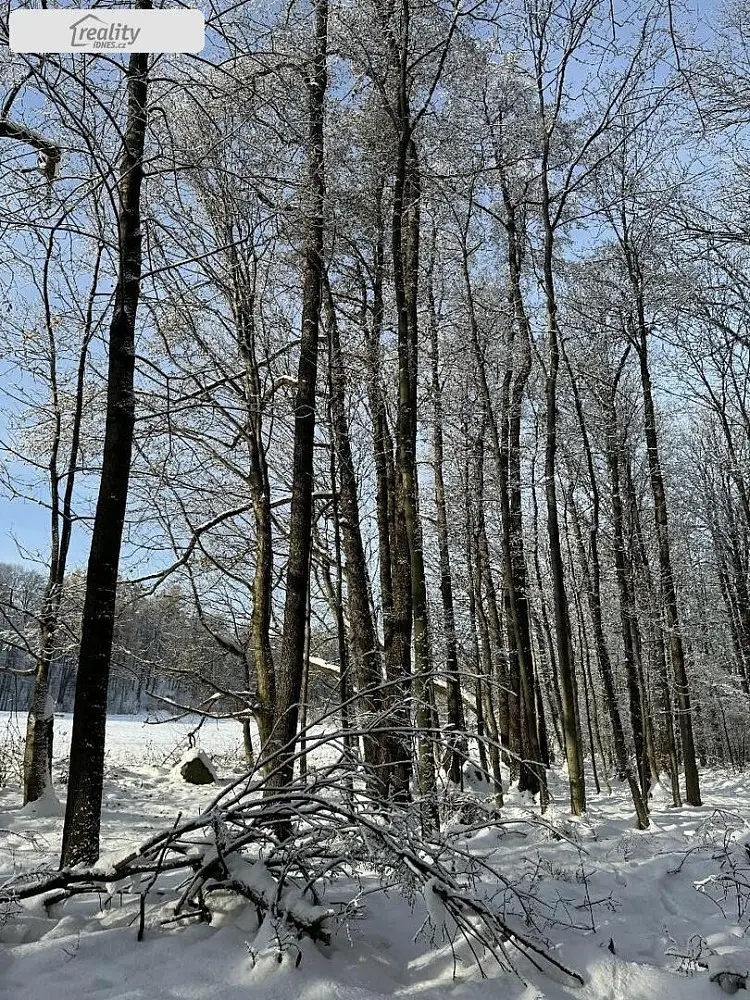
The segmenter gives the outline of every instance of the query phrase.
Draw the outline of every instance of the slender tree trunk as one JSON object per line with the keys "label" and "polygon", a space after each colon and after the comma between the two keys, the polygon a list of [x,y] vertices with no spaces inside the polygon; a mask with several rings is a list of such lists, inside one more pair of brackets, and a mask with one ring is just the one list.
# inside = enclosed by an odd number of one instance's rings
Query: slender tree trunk
{"label": "slender tree trunk", "polygon": [[474,584],[475,579],[474,560],[474,535],[471,494],[470,450],[468,446],[466,425],[462,424],[462,439],[467,442],[463,481],[464,511],[464,538],[466,565],[466,591],[468,607],[468,620],[475,679],[476,732],[481,765],[484,772],[489,774],[485,739],[486,735],[486,725],[484,717],[483,688],[484,684],[482,656],[480,650],[480,638],[478,632],[478,615],[476,590]]}
{"label": "slender tree trunk", "polygon": [[49,267],[55,235],[54,229],[50,234],[42,282],[45,311],[50,350],[50,380],[54,418],[54,434],[49,463],[51,522],[50,566],[40,619],[40,644],[30,710],[27,721],[24,755],[23,804],[38,800],[51,785],[51,768],[54,732],[54,703],[50,691],[50,671],[54,655],[73,524],[72,502],[79,457],[88,349],[93,335],[93,309],[98,283],[103,247],[99,245],[95,259],[91,285],[86,308],[84,334],[78,361],[69,451],[65,471],[61,473],[62,418],[61,403],[58,386],[57,349],[49,291]]}
{"label": "slender tree trunk", "polygon": [[434,413],[433,442],[433,467],[440,569],[440,586],[443,614],[443,627],[446,650],[447,711],[449,737],[449,777],[457,785],[461,784],[462,769],[467,751],[461,682],[459,668],[449,540],[448,517],[445,492],[442,389],[440,375],[438,320],[433,283],[434,260],[430,261],[427,288],[432,373],[432,394]]}
{"label": "slender tree trunk", "polygon": [[687,672],[681,626],[678,610],[670,548],[668,514],[661,463],[648,357],[648,332],[639,299],[638,349],[644,406],[644,424],[658,546],[662,591],[671,662],[674,676],[685,778],[686,799],[689,805],[701,806],[700,788],[693,733],[690,687]]}
{"label": "slender tree trunk", "polygon": [[571,634],[558,515],[556,479],[557,431],[557,383],[560,362],[559,335],[556,314],[557,309],[554,294],[551,290],[553,286],[551,245],[545,261],[547,300],[548,365],[546,383],[546,410],[545,486],[549,556],[551,570],[557,658],[570,792],[571,811],[576,816],[586,811],[586,796],[580,733],[576,701],[575,665],[571,650]]}
{"label": "slender tree trunk", "polygon": [[[71,744],[68,792],[60,865],[93,864],[98,859],[108,690],[120,554],[129,483],[135,416],[134,378],[135,362],[135,326],[141,279],[141,193],[144,149],[147,123],[148,55],[134,52],[129,58],[127,74],[127,112],[118,182],[118,279],[109,336],[109,362],[103,462],[87,573]],[[150,9],[152,0],[137,0],[137,9]]]}
{"label": "slender tree trunk", "polygon": [[504,750],[508,750],[508,764],[512,776],[517,777],[522,753],[522,733],[520,703],[520,681],[514,648],[506,648],[503,639],[503,623],[500,604],[493,573],[484,512],[484,443],[481,433],[475,441],[474,483],[472,489],[476,502],[476,513],[474,519],[475,560],[480,584],[479,601],[484,596],[485,617],[490,644],[493,667],[484,686],[486,695],[491,698],[492,705],[497,701],[500,720],[497,733]]}
{"label": "slender tree trunk", "polygon": [[605,699],[609,713],[613,736],[614,753],[619,777],[627,779],[636,812],[639,829],[647,829],[649,825],[648,812],[644,795],[636,780],[627,750],[611,660],[604,636],[601,615],[601,608],[594,591],[583,542],[578,513],[574,503],[570,507],[573,528],[584,576],[584,586],[588,596],[589,612],[592,619],[595,647],[604,685]]}
{"label": "slender tree trunk", "polygon": [[522,514],[521,475],[521,427],[523,400],[531,370],[531,329],[526,310],[521,287],[523,252],[522,235],[518,232],[517,213],[504,180],[502,188],[506,212],[505,225],[508,242],[508,270],[510,281],[510,295],[516,331],[510,345],[514,372],[503,423],[503,445],[500,467],[500,495],[504,528],[503,535],[510,617],[517,650],[526,760],[520,768],[519,789],[541,794],[541,804],[543,811],[548,797],[544,765],[546,750],[540,746],[539,725],[536,710],[535,681],[533,666],[529,603]]}
{"label": "slender tree trunk", "polygon": [[596,760],[594,733],[592,721],[592,696],[590,690],[589,680],[591,671],[591,658],[589,644],[586,638],[583,610],[580,599],[576,599],[576,613],[578,624],[578,635],[581,652],[584,707],[594,785],[597,796],[601,793],[601,788]]}
{"label": "slender tree trunk", "polygon": [[245,441],[248,460],[248,480],[255,524],[255,564],[252,589],[253,599],[251,627],[253,663],[258,703],[255,713],[262,749],[272,736],[276,718],[276,689],[274,663],[270,640],[274,564],[272,527],[271,490],[264,438],[262,388],[257,354],[255,312],[255,279],[254,260],[251,266],[241,259],[241,251],[233,227],[225,227],[229,230],[221,235],[228,248],[232,295],[232,307],[238,344],[244,368]]}
{"label": "slender tree trunk", "polygon": [[530,466],[530,479],[532,514],[533,560],[535,579],[537,588],[539,612],[537,629],[538,647],[540,651],[540,657],[548,664],[548,688],[550,703],[553,708],[553,716],[557,741],[561,751],[565,753],[565,744],[562,726],[563,713],[554,643],[545,596],[539,548],[540,533],[539,520],[539,511],[536,486],[536,466],[538,451],[539,429],[538,421],[535,427],[535,447],[534,456]]}
{"label": "slender tree trunk", "polygon": [[419,523],[416,450],[417,444],[417,374],[418,356],[417,295],[419,264],[421,179],[417,152],[408,121],[407,97],[404,93],[400,100],[401,119],[394,184],[392,223],[393,280],[397,312],[399,376],[396,461],[399,480],[398,499],[406,530],[411,573],[411,606],[413,630],[414,665],[412,685],[417,731],[419,785],[424,804],[423,815],[426,826],[436,826],[438,821],[433,743],[430,733],[433,723],[430,688],[432,684],[425,568]]}
{"label": "slender tree trunk", "polygon": [[[359,761],[358,737],[352,729],[351,664],[350,637],[344,614],[344,573],[340,525],[338,473],[335,448],[332,439],[328,448],[329,465],[329,482],[331,493],[330,521],[333,530],[334,550],[332,565],[336,577],[331,578],[331,567],[324,563],[320,565],[319,572],[328,603],[336,623],[336,640],[338,663],[338,694],[342,741],[344,748],[344,757],[350,766],[345,773],[343,779],[350,802],[353,792],[354,764]],[[328,370],[327,425],[332,438],[333,434],[330,381],[331,376],[329,356]]]}
{"label": "slender tree trunk", "polygon": [[[496,802],[500,806],[503,800],[503,791],[501,767],[500,736],[493,702],[492,691],[494,686],[495,670],[493,664],[492,645],[490,637],[490,629],[482,597],[482,584],[480,564],[480,556],[477,545],[477,529],[472,517],[472,528],[473,540],[469,553],[469,567],[473,592],[473,603],[478,621],[482,661],[481,700],[483,727],[488,737],[488,754],[495,788]],[[478,702],[480,698],[478,685]]]}
{"label": "slender tree trunk", "polygon": [[278,768],[273,785],[282,786],[292,782],[294,767],[293,756],[304,667],[306,608],[308,596],[313,505],[313,470],[316,390],[323,273],[323,243],[325,219],[324,136],[325,96],[327,85],[328,0],[314,0],[314,48],[308,78],[308,211],[302,294],[302,329],[298,367],[293,460],[293,477],[282,645],[276,680],[277,715],[276,731],[270,745],[283,748],[282,765]]}
{"label": "slender tree trunk", "polygon": [[619,443],[616,412],[612,403],[607,416],[607,465],[609,472],[613,535],[613,548],[618,597],[621,635],[635,754],[643,797],[647,798],[650,786],[650,778],[646,752],[646,742],[641,693],[632,638],[634,612],[627,571],[626,560],[623,509],[620,482],[621,449]]}
{"label": "slender tree trunk", "polygon": [[502,413],[499,427],[495,413],[486,373],[486,366],[480,339],[468,262],[469,258],[466,229],[462,234],[462,267],[469,312],[471,342],[479,379],[479,387],[490,432],[490,443],[497,468],[503,524],[504,588],[507,605],[509,672],[502,687],[507,687],[515,703],[509,706],[509,749],[520,761],[519,788],[541,794],[542,808],[546,804],[547,794],[544,761],[545,754],[540,746],[533,664],[527,580],[523,535],[520,460],[520,439],[522,404],[531,368],[531,333],[521,291],[521,239],[517,229],[515,209],[506,195],[506,230],[508,237],[508,261],[511,286],[511,300],[517,332],[511,338],[502,391]]}
{"label": "slender tree trunk", "polygon": [[629,631],[626,636],[625,631],[629,624],[629,603],[622,603],[627,599],[622,524],[622,505],[619,488],[619,465],[611,466],[612,427],[608,425],[607,455],[610,478],[615,540],[614,544],[621,620],[636,760],[641,781],[640,789],[636,783],[627,748],[617,697],[613,670],[604,634],[601,600],[601,570],[598,544],[600,528],[600,495],[582,401],[574,374],[566,356],[566,363],[571,379],[579,424],[584,445],[589,483],[593,496],[591,529],[589,533],[590,560],[586,554],[576,503],[571,499],[571,512],[587,596],[597,658],[604,683],[607,705],[612,726],[615,758],[620,778],[627,778],[633,800],[639,828],[646,829],[649,825],[647,802],[649,784],[647,772],[643,770],[644,754],[643,730],[640,709],[640,693],[637,682]]}
{"label": "slender tree trunk", "polygon": [[381,339],[384,318],[385,226],[383,211],[384,181],[380,177],[374,195],[376,237],[372,264],[373,282],[372,327],[368,334],[366,287],[362,293],[362,326],[366,341],[367,385],[368,401],[373,423],[373,454],[376,476],[376,510],[378,527],[380,596],[383,625],[383,641],[386,675],[390,685],[386,701],[394,732],[385,741],[386,762],[383,781],[395,799],[403,801],[410,795],[411,751],[407,734],[410,727],[409,715],[411,619],[410,604],[411,583],[407,539],[396,501],[396,484],[393,440],[390,432],[380,379]]}
{"label": "slender tree trunk", "polygon": [[[572,653],[571,630],[559,525],[556,476],[557,472],[558,382],[561,355],[556,288],[554,274],[554,250],[555,228],[552,218],[552,205],[549,188],[549,137],[545,126],[542,144],[541,186],[542,219],[544,234],[542,281],[546,315],[547,347],[548,351],[545,390],[546,409],[545,430],[545,491],[549,556],[551,572],[557,658],[572,814],[579,815],[586,811],[586,794],[576,693],[575,661]],[[537,86],[543,89],[543,80],[537,80]],[[544,99],[541,95],[539,107],[544,108]]]}
{"label": "slender tree trunk", "polygon": [[379,723],[383,705],[381,687],[383,675],[376,629],[371,612],[366,560],[360,525],[360,513],[355,470],[346,411],[346,379],[334,302],[329,283],[325,277],[325,310],[329,349],[331,417],[339,484],[338,506],[340,531],[346,560],[345,569],[350,626],[350,640],[355,666],[360,722],[364,732],[363,739],[365,761],[377,783],[381,782],[385,755],[381,735],[367,733],[367,727]]}
{"label": "slender tree trunk", "polygon": [[653,581],[640,522],[640,514],[630,468],[630,456],[625,463],[625,481],[623,485],[627,499],[631,526],[630,530],[633,546],[631,560],[637,568],[644,585],[641,589],[647,597],[645,620],[649,623],[648,634],[651,661],[655,666],[658,689],[661,697],[662,721],[660,728],[661,739],[669,770],[673,802],[675,808],[682,804],[679,782],[679,770],[671,691],[663,639],[663,610]]}

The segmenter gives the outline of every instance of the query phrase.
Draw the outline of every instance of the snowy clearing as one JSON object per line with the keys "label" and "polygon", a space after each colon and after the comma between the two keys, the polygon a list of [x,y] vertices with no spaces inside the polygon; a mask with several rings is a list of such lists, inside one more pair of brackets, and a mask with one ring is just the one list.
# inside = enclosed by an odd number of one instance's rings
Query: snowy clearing
{"label": "snowy clearing", "polygon": [[[358,901],[355,918],[335,923],[330,947],[302,938],[297,951],[278,957],[270,919],[259,928],[254,907],[232,898],[211,924],[162,925],[159,900],[149,901],[143,941],[137,941],[138,903],[132,896],[74,897],[45,910],[39,900],[7,905],[0,932],[0,996],[64,1000],[88,996],[109,1000],[199,1000],[219,995],[224,1000],[374,1000],[387,997],[528,1000],[593,1000],[721,997],[722,989],[709,978],[719,970],[747,969],[746,935],[750,897],[750,864],[744,842],[750,838],[750,804],[746,776],[717,772],[703,774],[704,805],[699,808],[669,809],[667,795],[652,804],[652,830],[640,833],[631,828],[631,806],[626,787],[592,799],[586,819],[573,821],[567,814],[565,775],[554,774],[550,782],[556,801],[545,826],[524,824],[533,814],[512,790],[502,815],[506,828],[489,827],[463,839],[470,853],[522,889],[546,921],[546,935],[560,960],[583,975],[584,986],[576,986],[547,966],[543,972],[516,956],[520,977],[500,970],[489,958],[483,961],[484,981],[461,940],[447,941],[439,899],[419,895],[407,900],[397,888],[373,893],[378,883],[363,873],[361,880],[331,884],[325,904]],[[185,748],[189,722],[149,726],[141,718],[112,718],[108,725],[107,767],[103,808],[103,862],[121,856],[182,816],[199,812],[241,769],[241,732],[235,723],[205,723],[197,739],[216,767],[219,785],[190,786],[173,771]],[[21,810],[16,787],[0,789],[0,885],[12,877],[57,867],[63,811],[52,801]],[[57,718],[56,790],[61,801],[70,718]]]}

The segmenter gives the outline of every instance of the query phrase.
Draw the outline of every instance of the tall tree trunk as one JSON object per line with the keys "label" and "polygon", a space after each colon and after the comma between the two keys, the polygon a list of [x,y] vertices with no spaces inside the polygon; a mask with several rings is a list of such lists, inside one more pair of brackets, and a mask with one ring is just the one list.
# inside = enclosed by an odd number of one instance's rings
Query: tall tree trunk
{"label": "tall tree trunk", "polygon": [[232,299],[231,304],[240,354],[244,367],[245,440],[248,462],[247,479],[250,491],[255,525],[255,564],[252,589],[253,601],[251,620],[253,663],[258,703],[255,713],[262,749],[271,737],[276,719],[276,688],[273,656],[270,640],[274,564],[272,526],[271,490],[263,430],[263,405],[261,380],[257,354],[255,317],[256,299],[255,285],[256,279],[254,258],[251,264],[241,258],[242,243],[237,239],[237,232],[230,226],[222,239],[227,245],[231,279]]}
{"label": "tall tree trunk", "polygon": [[700,788],[693,733],[690,687],[687,672],[683,641],[675,588],[670,546],[667,504],[660,455],[648,355],[648,333],[640,297],[638,301],[638,329],[637,340],[644,407],[644,425],[657,538],[663,602],[668,635],[668,644],[674,677],[685,778],[685,797],[689,805],[701,806]]}
{"label": "tall tree trunk", "polygon": [[[594,732],[592,721],[592,695],[590,689],[589,679],[591,675],[591,661],[590,646],[586,636],[586,625],[580,596],[576,596],[575,600],[578,640],[581,653],[584,711],[589,744],[592,772],[595,790],[597,795],[601,794],[601,789],[595,751]],[[569,559],[572,567],[573,563],[571,551]]]}
{"label": "tall tree trunk", "polygon": [[370,607],[366,559],[360,524],[360,514],[355,470],[346,411],[346,378],[334,301],[327,277],[325,277],[325,310],[329,349],[331,416],[339,483],[338,505],[340,514],[339,523],[345,558],[345,569],[350,626],[350,642],[354,659],[358,699],[357,704],[363,736],[365,761],[378,785],[381,781],[384,755],[380,733],[368,734],[367,726],[379,725],[382,708],[382,669],[377,634]]}
{"label": "tall tree trunk", "polygon": [[427,826],[437,825],[436,779],[431,731],[433,721],[430,690],[432,682],[424,559],[418,520],[417,435],[417,376],[418,354],[417,299],[419,266],[421,178],[418,157],[408,118],[408,96],[403,77],[399,87],[400,123],[394,184],[392,222],[393,282],[397,313],[399,378],[396,448],[396,461],[399,484],[397,495],[405,526],[410,560],[414,661],[412,689],[414,698],[417,733],[419,788],[424,801],[423,816]]}
{"label": "tall tree trunk", "polygon": [[429,314],[429,329],[431,350],[433,415],[433,467],[440,569],[440,586],[443,614],[443,627],[446,649],[447,715],[449,734],[449,777],[457,785],[461,785],[462,769],[467,751],[461,682],[459,668],[449,540],[448,519],[444,478],[443,407],[440,371],[438,317],[433,286],[434,255],[428,271],[427,291]]}
{"label": "tall tree trunk", "polygon": [[[546,412],[545,427],[545,491],[549,556],[551,572],[557,658],[569,785],[571,810],[575,816],[586,811],[586,793],[576,691],[575,661],[572,653],[571,630],[559,525],[556,476],[557,472],[558,424],[557,402],[561,352],[554,264],[555,221],[549,186],[550,176],[550,136],[546,124],[542,119],[542,145],[540,170],[542,222],[544,233],[541,283],[545,307],[548,356],[545,387]],[[543,119],[544,113],[544,79],[540,76],[536,79]],[[559,220],[559,209],[555,218]]]}
{"label": "tall tree trunk", "polygon": [[[623,484],[627,499],[630,523],[631,555],[634,577],[639,573],[644,585],[640,589],[646,599],[645,619],[649,624],[648,634],[651,662],[654,666],[662,705],[662,723],[660,729],[661,740],[669,769],[673,803],[676,808],[682,804],[679,782],[679,772],[672,697],[663,637],[663,608],[653,580],[640,521],[640,513],[631,472],[631,459],[629,454],[625,463],[625,480]],[[633,596],[637,593],[634,587]]]}
{"label": "tall tree trunk", "polygon": [[478,626],[478,614],[474,564],[474,531],[471,494],[471,451],[468,445],[466,424],[462,422],[461,433],[465,446],[465,460],[463,464],[462,491],[464,499],[463,510],[463,521],[466,568],[466,590],[468,610],[468,622],[472,655],[471,659],[475,681],[474,691],[475,695],[476,733],[481,766],[486,774],[488,767],[483,692],[484,683],[483,670],[483,663]]}
{"label": "tall tree trunk", "polygon": [[54,727],[54,703],[50,690],[50,671],[54,655],[73,524],[72,502],[79,457],[86,370],[89,346],[93,335],[93,306],[98,284],[103,247],[100,243],[97,250],[86,308],[84,333],[77,365],[75,391],[70,434],[70,444],[65,470],[61,471],[62,421],[63,417],[58,384],[57,358],[58,354],[49,293],[49,269],[55,234],[54,230],[50,233],[42,283],[46,322],[50,351],[50,381],[54,419],[53,442],[49,462],[51,530],[50,564],[40,619],[40,643],[30,709],[28,716],[24,754],[23,795],[24,804],[38,800],[51,785]]}
{"label": "tall tree trunk", "polygon": [[295,406],[292,499],[290,513],[288,555],[282,643],[276,682],[277,715],[276,732],[270,745],[284,749],[273,784],[280,787],[291,782],[294,768],[294,751],[304,667],[306,611],[308,597],[313,503],[313,472],[316,390],[323,273],[323,244],[325,219],[324,136],[325,99],[327,86],[328,0],[314,0],[314,44],[308,79],[308,200],[302,290],[302,325]]}
{"label": "tall tree trunk", "polygon": [[533,458],[530,467],[530,485],[531,499],[534,576],[538,595],[538,612],[536,622],[537,647],[539,651],[539,658],[546,668],[546,686],[558,745],[561,751],[565,753],[565,744],[562,723],[563,714],[554,644],[548,611],[542,574],[539,546],[540,539],[539,508],[536,485],[536,468],[539,445],[539,420],[535,424],[535,445]]}
{"label": "tall tree trunk", "polygon": [[614,546],[623,644],[630,703],[635,753],[641,785],[636,784],[627,748],[617,697],[613,670],[604,634],[601,599],[601,569],[598,546],[600,529],[600,494],[582,401],[571,365],[565,356],[573,390],[577,415],[585,452],[588,477],[593,499],[591,528],[589,532],[589,559],[586,554],[576,502],[571,499],[571,515],[583,574],[597,657],[603,680],[612,729],[615,755],[619,776],[627,779],[633,800],[639,828],[646,829],[649,825],[647,802],[649,785],[645,762],[645,748],[640,707],[640,693],[632,650],[627,581],[625,574],[624,547],[622,524],[622,505],[619,487],[618,454],[612,454],[613,441],[611,423],[607,427],[607,459],[610,476],[610,495],[613,511]]}
{"label": "tall tree trunk", "polygon": [[[332,495],[332,515],[334,534],[334,559],[336,572],[334,596],[339,670],[339,698],[345,755],[348,763],[352,765],[358,756],[355,752],[355,738],[352,732],[351,682],[349,649],[343,604],[343,588],[344,576],[340,524],[336,448],[330,448],[330,480]],[[345,781],[348,797],[352,800],[354,790],[353,769],[346,772]],[[333,417],[330,408],[332,392],[329,384],[329,424],[333,426]],[[333,374],[329,370],[329,383]],[[329,368],[331,359],[329,354]]]}
{"label": "tall tree trunk", "polygon": [[412,765],[408,733],[410,726],[408,702],[410,687],[411,659],[411,612],[410,605],[411,579],[407,540],[396,500],[396,484],[393,441],[389,426],[380,378],[381,340],[384,318],[385,224],[383,209],[384,179],[379,177],[374,194],[375,226],[375,242],[372,266],[373,283],[372,326],[368,333],[366,285],[362,288],[361,325],[366,342],[367,386],[368,402],[373,424],[373,454],[376,476],[376,512],[378,528],[380,597],[383,623],[383,641],[386,675],[389,685],[386,701],[392,729],[385,742],[386,761],[383,782],[395,799],[402,801],[409,796]]}
{"label": "tall tree trunk", "polygon": [[570,507],[573,529],[584,577],[584,585],[587,595],[590,616],[592,620],[595,648],[604,685],[605,699],[609,713],[612,729],[615,760],[619,777],[627,780],[635,808],[639,829],[647,829],[649,825],[648,812],[644,795],[636,780],[625,742],[625,736],[619,706],[613,668],[604,636],[601,614],[601,610],[592,581],[583,541],[579,517],[575,504],[571,503]]}
{"label": "tall tree trunk", "polygon": [[502,806],[503,796],[501,765],[501,747],[500,736],[492,693],[495,686],[496,670],[492,653],[491,630],[482,595],[483,585],[482,581],[481,560],[478,543],[478,530],[472,516],[472,538],[469,545],[468,558],[470,577],[470,584],[473,590],[472,605],[475,610],[479,633],[482,668],[477,690],[478,701],[481,705],[483,728],[485,732],[489,759],[491,767],[497,804]]}
{"label": "tall tree trunk", "polygon": [[484,474],[484,441],[481,432],[475,440],[474,481],[471,491],[476,501],[476,512],[474,518],[475,560],[480,583],[479,600],[484,599],[484,612],[490,642],[493,667],[484,686],[486,694],[491,700],[493,707],[497,702],[498,736],[508,756],[508,765],[513,778],[518,777],[520,761],[523,755],[520,701],[520,679],[518,675],[518,660],[515,649],[511,644],[507,648],[503,640],[504,624],[499,596],[495,585],[484,510],[485,483]]}
{"label": "tall tree trunk", "polygon": [[546,499],[548,541],[552,583],[557,658],[569,783],[571,812],[577,816],[586,811],[586,799],[580,731],[576,700],[575,662],[572,653],[571,634],[558,515],[556,477],[557,467],[557,384],[560,362],[559,332],[557,324],[557,309],[552,268],[552,233],[548,226],[545,256],[545,283],[547,316],[548,362],[545,393],[546,397],[545,493]]}
{"label": "tall tree trunk", "polygon": [[508,270],[510,282],[510,296],[516,332],[510,343],[511,359],[514,375],[504,408],[502,450],[499,468],[501,509],[503,513],[503,541],[510,620],[518,653],[522,718],[526,756],[519,773],[519,789],[541,794],[541,804],[543,810],[548,796],[544,763],[547,751],[540,746],[539,723],[536,711],[535,678],[533,666],[528,588],[522,515],[521,474],[521,426],[523,401],[531,369],[531,330],[522,293],[521,281],[523,257],[523,241],[517,218],[517,209],[511,199],[509,189],[503,176],[502,191],[505,208],[505,226],[508,243]]}
{"label": "tall tree trunk", "polygon": [[[522,404],[531,368],[531,333],[521,291],[522,239],[517,229],[515,209],[504,186],[506,214],[505,224],[508,241],[508,263],[514,321],[502,389],[501,417],[499,427],[490,391],[476,313],[469,264],[467,221],[462,233],[462,269],[469,313],[470,335],[493,456],[497,468],[503,525],[504,587],[507,612],[510,672],[503,679],[503,688],[508,688],[516,703],[510,708],[509,749],[521,763],[518,769],[519,788],[541,794],[542,808],[546,804],[547,794],[544,761],[545,755],[540,746],[532,649],[527,579],[523,536],[520,461],[520,440]],[[514,761],[511,772],[517,772]]]}
{"label": "tall tree trunk", "polygon": [[610,497],[612,509],[613,547],[623,656],[628,690],[631,722],[636,760],[643,797],[647,798],[650,786],[650,777],[646,751],[646,742],[642,703],[642,695],[637,670],[633,640],[634,610],[627,570],[623,510],[620,482],[621,449],[615,406],[612,400],[607,415],[607,435],[606,456],[610,485]]}
{"label": "tall tree trunk", "polygon": [[[141,200],[144,149],[147,124],[148,55],[134,52],[129,58],[127,73],[127,108],[118,184],[118,279],[110,328],[107,398],[103,460],[86,581],[71,744],[68,792],[60,865],[93,864],[98,859],[108,691],[120,555],[129,484],[135,416],[134,378],[135,364],[135,324],[140,291],[142,261]],[[137,0],[137,9],[151,9],[151,0]]]}

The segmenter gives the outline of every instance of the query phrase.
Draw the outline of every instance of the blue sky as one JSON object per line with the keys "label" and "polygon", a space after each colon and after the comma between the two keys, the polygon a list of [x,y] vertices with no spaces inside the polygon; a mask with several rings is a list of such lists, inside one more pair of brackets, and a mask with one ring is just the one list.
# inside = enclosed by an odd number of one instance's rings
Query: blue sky
{"label": "blue sky", "polygon": [[[30,563],[40,559],[43,566],[47,565],[50,532],[49,523],[49,512],[42,507],[26,500],[18,499],[13,501],[0,498],[0,562],[13,563]],[[89,535],[83,529],[73,532],[69,565],[69,570],[85,565],[88,557]]]}

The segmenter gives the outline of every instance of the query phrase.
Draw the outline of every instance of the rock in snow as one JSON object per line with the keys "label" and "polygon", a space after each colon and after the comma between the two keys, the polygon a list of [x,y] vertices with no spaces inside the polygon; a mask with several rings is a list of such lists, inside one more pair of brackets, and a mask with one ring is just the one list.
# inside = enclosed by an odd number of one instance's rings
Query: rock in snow
{"label": "rock in snow", "polygon": [[747,980],[750,973],[750,952],[738,950],[710,956],[708,963],[708,968],[710,980],[717,983],[726,994],[734,994],[740,989],[746,989]]}
{"label": "rock in snow", "polygon": [[463,766],[463,780],[464,790],[480,796],[491,796],[494,792],[494,787],[489,775],[486,774],[479,765],[471,761],[466,761]]}
{"label": "rock in snow", "polygon": [[216,782],[217,776],[213,766],[207,755],[200,749],[194,748],[185,752],[176,768],[183,780],[191,784],[207,784]]}

